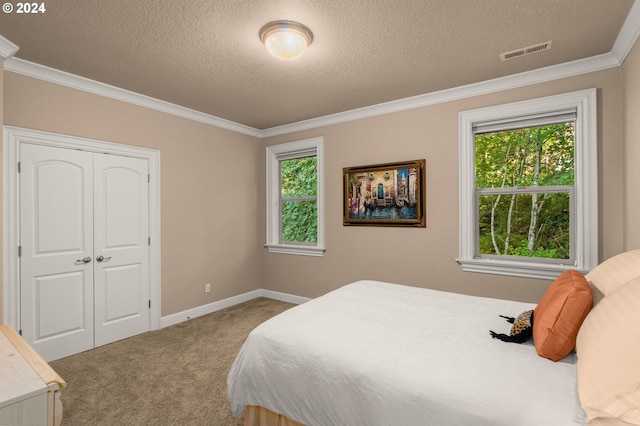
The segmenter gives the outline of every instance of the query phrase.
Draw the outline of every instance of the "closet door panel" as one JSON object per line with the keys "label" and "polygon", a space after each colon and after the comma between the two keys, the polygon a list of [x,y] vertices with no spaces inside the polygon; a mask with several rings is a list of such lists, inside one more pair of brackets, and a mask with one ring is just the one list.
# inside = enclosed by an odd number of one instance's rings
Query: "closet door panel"
{"label": "closet door panel", "polygon": [[92,348],[94,344],[93,283],[93,154],[31,144],[20,144],[20,243],[21,247],[20,274],[21,327],[24,338],[48,361]]}
{"label": "closet door panel", "polygon": [[111,155],[95,154],[94,160],[95,202],[94,216],[95,220],[95,281],[96,303],[95,310],[96,326],[95,335],[96,347],[149,330],[149,287],[148,172],[148,164],[146,160]]}

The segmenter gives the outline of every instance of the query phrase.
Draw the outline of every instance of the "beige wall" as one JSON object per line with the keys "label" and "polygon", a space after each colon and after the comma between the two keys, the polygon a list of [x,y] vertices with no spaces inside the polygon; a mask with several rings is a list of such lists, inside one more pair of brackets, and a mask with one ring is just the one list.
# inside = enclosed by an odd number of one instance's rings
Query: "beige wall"
{"label": "beige wall", "polygon": [[625,149],[624,175],[625,183],[625,194],[624,225],[625,229],[624,246],[626,250],[640,248],[640,166],[640,125],[640,42],[636,42],[634,47],[624,62],[622,69],[624,93]]}
{"label": "beige wall", "polygon": [[[157,149],[161,152],[162,290],[162,316],[166,316],[260,288],[313,298],[357,279],[375,279],[471,294],[536,302],[548,286],[548,281],[462,272],[455,259],[458,253],[458,152],[457,117],[459,111],[595,87],[598,91],[600,255],[601,260],[626,249],[640,246],[640,227],[632,222],[640,212],[637,194],[640,175],[632,166],[640,161],[639,125],[631,119],[640,113],[639,84],[633,76],[640,72],[640,54],[638,44],[623,67],[517,89],[264,139],[262,143],[255,138],[9,72],[0,73],[0,116],[4,124]],[[326,235],[327,253],[320,258],[267,253],[265,249],[264,146],[323,135],[325,143]],[[427,228],[342,227],[342,167],[421,158],[427,159]],[[213,282],[213,291],[207,295],[203,290],[205,282]],[[627,128],[623,127],[625,109]]]}
{"label": "beige wall", "polygon": [[[4,299],[3,278],[4,274],[3,265],[4,262],[0,261],[0,324],[3,323],[4,313]],[[3,106],[4,80],[4,72],[0,72],[0,124],[2,124],[4,112]],[[3,193],[2,185],[3,177],[2,161],[0,161],[0,195]],[[4,58],[0,55],[0,70],[4,70]],[[0,132],[0,147],[3,147],[3,132]],[[0,225],[0,241],[3,241],[3,227]],[[4,243],[0,247],[0,259],[3,259],[3,249]],[[0,148],[0,160],[2,156],[2,151]],[[0,209],[0,218],[2,214]]]}
{"label": "beige wall", "polygon": [[[156,149],[161,152],[162,316],[201,306],[218,300],[261,288],[261,237],[259,233],[262,207],[258,205],[258,182],[264,181],[257,161],[262,160],[259,139],[129,104],[9,72],[4,72],[4,124]],[[204,285],[212,282],[212,293],[204,293]]]}
{"label": "beige wall", "polygon": [[[275,254],[263,252],[263,288],[310,297],[315,297],[349,282],[361,279],[374,279],[470,294],[537,302],[549,285],[549,281],[463,272],[455,260],[458,254],[458,117],[460,111],[589,88],[598,88],[600,244],[600,257],[605,258],[622,251],[623,180],[622,165],[624,152],[621,111],[621,70],[617,68],[552,82],[355,121],[264,139],[264,146],[316,136],[324,136],[326,211],[326,255],[320,258]],[[426,201],[427,229],[367,227],[343,227],[342,222],[342,168],[345,167],[426,158]]]}

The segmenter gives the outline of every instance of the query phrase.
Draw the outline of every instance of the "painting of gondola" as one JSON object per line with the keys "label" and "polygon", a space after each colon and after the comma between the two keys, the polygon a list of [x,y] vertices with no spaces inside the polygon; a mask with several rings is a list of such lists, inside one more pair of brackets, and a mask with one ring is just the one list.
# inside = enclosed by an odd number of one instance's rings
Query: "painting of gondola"
{"label": "painting of gondola", "polygon": [[344,196],[344,208],[343,225],[403,226],[426,227],[425,202],[425,159],[412,161],[343,168]]}

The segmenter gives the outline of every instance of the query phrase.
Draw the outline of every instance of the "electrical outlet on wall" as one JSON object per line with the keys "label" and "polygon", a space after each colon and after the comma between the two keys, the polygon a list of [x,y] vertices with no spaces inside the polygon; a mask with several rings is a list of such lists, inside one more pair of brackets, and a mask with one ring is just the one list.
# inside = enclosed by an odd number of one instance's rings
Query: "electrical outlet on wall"
{"label": "electrical outlet on wall", "polygon": [[205,286],[205,292],[207,292],[207,293],[211,291],[211,283],[206,283]]}

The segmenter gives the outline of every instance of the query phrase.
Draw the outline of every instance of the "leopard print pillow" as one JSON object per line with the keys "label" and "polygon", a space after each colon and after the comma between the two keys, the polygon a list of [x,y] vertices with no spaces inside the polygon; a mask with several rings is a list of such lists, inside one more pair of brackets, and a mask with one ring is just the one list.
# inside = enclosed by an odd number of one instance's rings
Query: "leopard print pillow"
{"label": "leopard print pillow", "polygon": [[506,342],[522,343],[528,340],[532,336],[533,324],[533,309],[522,313],[516,318],[500,315],[500,317],[505,318],[508,322],[513,324],[509,335],[503,334],[499,334],[493,331],[490,331],[491,336]]}

